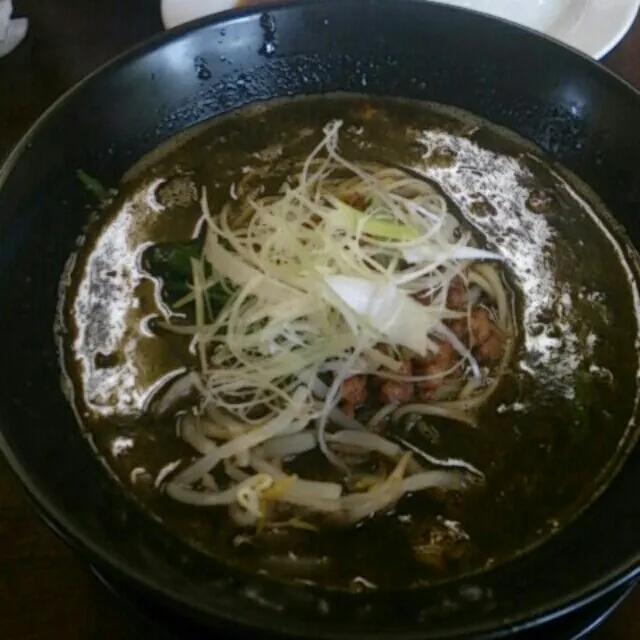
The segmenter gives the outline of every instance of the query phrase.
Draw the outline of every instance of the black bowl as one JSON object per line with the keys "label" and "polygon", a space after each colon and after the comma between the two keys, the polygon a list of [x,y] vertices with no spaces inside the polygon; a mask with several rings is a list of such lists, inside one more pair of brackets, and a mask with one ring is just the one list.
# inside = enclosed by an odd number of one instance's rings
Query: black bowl
{"label": "black bowl", "polygon": [[91,453],[62,394],[52,328],[60,273],[87,218],[87,195],[75,178],[79,167],[113,186],[136,159],[174,134],[198,122],[253,101],[280,96],[345,91],[423,99],[458,106],[508,128],[537,143],[592,186],[625,227],[636,246],[640,246],[640,183],[636,175],[640,160],[640,95],[589,59],[542,36],[492,18],[418,0],[342,0],[338,2],[302,2],[220,15],[160,36],[98,71],[57,102],[31,129],[0,170],[0,418],[2,450],[37,505],[66,540],[100,570],[205,623],[215,620],[279,633],[314,638],[421,638],[498,637],[560,616],[638,574],[640,567],[640,449],[634,450],[608,490],[584,514],[552,540],[519,559],[480,576],[414,592],[349,596],[274,583],[258,576],[234,572],[193,550],[160,528],[128,498]]}

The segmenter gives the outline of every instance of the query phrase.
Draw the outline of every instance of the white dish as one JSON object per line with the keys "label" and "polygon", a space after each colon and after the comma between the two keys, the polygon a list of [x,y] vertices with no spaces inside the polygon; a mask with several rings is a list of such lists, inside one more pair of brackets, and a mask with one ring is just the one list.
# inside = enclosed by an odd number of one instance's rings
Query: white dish
{"label": "white dish", "polygon": [[[544,33],[597,59],[603,57],[622,39],[633,23],[640,7],[640,0],[436,0],[436,1],[484,12],[504,18]],[[238,4],[236,0],[161,0],[162,21],[167,29],[200,17],[233,8]]]}

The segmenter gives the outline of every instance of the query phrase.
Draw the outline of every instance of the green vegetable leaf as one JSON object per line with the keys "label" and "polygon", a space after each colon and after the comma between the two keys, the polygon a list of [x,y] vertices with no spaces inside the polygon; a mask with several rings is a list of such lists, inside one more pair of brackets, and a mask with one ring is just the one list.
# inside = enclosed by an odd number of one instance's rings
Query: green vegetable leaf
{"label": "green vegetable leaf", "polygon": [[86,189],[90,192],[100,201],[104,200],[109,196],[107,189],[95,178],[89,175],[79,168],[76,173],[78,179],[82,182]]}
{"label": "green vegetable leaf", "polygon": [[[181,299],[190,294],[193,277],[191,262],[192,259],[200,260],[202,254],[203,238],[199,238],[185,243],[166,243],[154,245],[147,250],[143,258],[143,265],[146,271],[153,277],[161,280],[164,295],[170,306],[175,306]],[[207,297],[212,311],[220,310],[229,298],[229,293],[219,282],[207,289]],[[208,262],[205,267],[205,277],[210,278],[214,275]]]}

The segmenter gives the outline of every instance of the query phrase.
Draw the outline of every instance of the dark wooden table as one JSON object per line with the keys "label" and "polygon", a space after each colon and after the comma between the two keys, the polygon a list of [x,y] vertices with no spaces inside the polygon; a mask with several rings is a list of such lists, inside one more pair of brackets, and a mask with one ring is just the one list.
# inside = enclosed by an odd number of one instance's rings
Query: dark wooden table
{"label": "dark wooden table", "polygon": [[[153,632],[93,578],[91,573],[36,517],[3,459],[0,456],[0,638],[7,640],[69,640],[154,638]],[[68,0],[14,0],[17,13],[29,17],[31,24],[27,41],[9,57],[0,60],[0,159],[4,156],[32,122],[52,101],[75,82],[111,57],[161,29],[158,6],[160,0],[99,0],[80,2]],[[638,640],[640,636],[640,587],[610,620],[593,635],[593,640]],[[640,87],[640,17],[626,38],[604,61],[609,67],[636,86]]]}

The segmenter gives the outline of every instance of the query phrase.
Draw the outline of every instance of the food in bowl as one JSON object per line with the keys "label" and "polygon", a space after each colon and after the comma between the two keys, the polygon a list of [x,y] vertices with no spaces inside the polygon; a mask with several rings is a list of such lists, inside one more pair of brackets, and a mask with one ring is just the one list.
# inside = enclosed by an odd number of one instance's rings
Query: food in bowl
{"label": "food in bowl", "polygon": [[637,256],[601,202],[579,180],[522,139],[472,115],[438,105],[390,99],[337,95],[271,102],[247,107],[188,131],[141,161],[103,201],[63,276],[57,330],[66,391],[91,445],[126,491],[173,533],[224,562],[286,580],[352,590],[402,588],[439,582],[492,567],[544,541],[582,511],[613,477],[637,432],[638,369]]}

